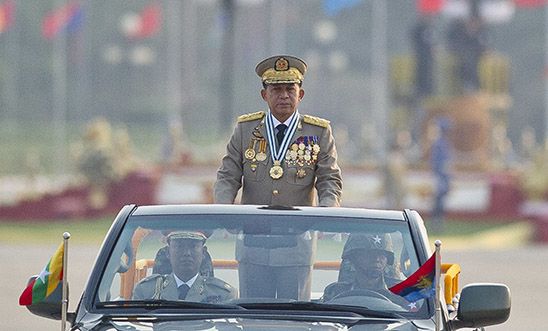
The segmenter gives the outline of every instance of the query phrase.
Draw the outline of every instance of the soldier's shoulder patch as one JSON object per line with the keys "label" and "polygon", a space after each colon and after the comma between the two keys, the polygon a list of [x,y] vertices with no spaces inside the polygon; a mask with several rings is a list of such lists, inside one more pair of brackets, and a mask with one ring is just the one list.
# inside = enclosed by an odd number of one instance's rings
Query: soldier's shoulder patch
{"label": "soldier's shoulder patch", "polygon": [[261,119],[264,117],[265,113],[264,111],[257,111],[259,112],[250,113],[239,116],[237,120],[238,123],[256,120]]}
{"label": "soldier's shoulder patch", "polygon": [[208,277],[206,281],[208,285],[210,285],[223,289],[227,291],[231,291],[232,287],[231,285],[227,283],[220,279],[213,277]]}
{"label": "soldier's shoulder patch", "polygon": [[306,123],[325,128],[329,126],[330,122],[330,121],[319,117],[308,115],[303,115],[303,121]]}

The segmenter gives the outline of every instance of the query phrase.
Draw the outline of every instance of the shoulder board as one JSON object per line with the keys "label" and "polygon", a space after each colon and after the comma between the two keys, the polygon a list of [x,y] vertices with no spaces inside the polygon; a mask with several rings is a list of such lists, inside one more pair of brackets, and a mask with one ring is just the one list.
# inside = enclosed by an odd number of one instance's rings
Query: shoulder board
{"label": "shoulder board", "polygon": [[140,283],[145,282],[149,282],[147,281],[153,280],[159,277],[164,277],[160,274],[152,274],[144,278],[140,281]]}
{"label": "shoulder board", "polygon": [[238,123],[250,121],[254,120],[261,119],[264,117],[265,113],[264,111],[257,111],[259,112],[250,113],[239,116],[237,120]]}
{"label": "shoulder board", "polygon": [[303,115],[303,121],[306,123],[321,127],[327,128],[329,125],[330,121],[319,117],[308,115]]}
{"label": "shoulder board", "polygon": [[216,287],[221,288],[227,291],[231,291],[232,287],[231,285],[227,283],[220,279],[213,277],[209,277],[206,279],[206,283],[209,285],[211,285]]}

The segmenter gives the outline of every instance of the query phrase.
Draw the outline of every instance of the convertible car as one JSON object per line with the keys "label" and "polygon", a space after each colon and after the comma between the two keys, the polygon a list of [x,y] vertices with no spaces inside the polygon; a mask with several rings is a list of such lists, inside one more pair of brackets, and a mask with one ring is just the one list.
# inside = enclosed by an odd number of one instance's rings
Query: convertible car
{"label": "convertible car", "polygon": [[[72,330],[328,330],[454,330],[464,328],[479,328],[505,322],[510,314],[510,293],[507,285],[492,283],[470,284],[459,289],[460,265],[443,261],[439,267],[441,285],[437,297],[428,276],[404,286],[406,280],[414,280],[433,255],[434,247],[430,244],[423,221],[418,213],[412,210],[394,211],[347,208],[293,207],[243,205],[180,205],[146,206],[126,205],[117,215],[103,243],[76,311],[65,313]],[[242,286],[241,267],[245,264],[270,266],[285,273],[283,266],[300,265],[310,271],[298,296],[291,297],[271,292],[272,275],[245,270],[252,282]],[[43,317],[61,319],[63,306],[59,303],[28,305],[30,311]],[[175,285],[187,280],[175,276],[182,269],[191,270],[195,262],[200,262],[189,291],[181,297]],[[381,257],[371,262],[374,253]]]}

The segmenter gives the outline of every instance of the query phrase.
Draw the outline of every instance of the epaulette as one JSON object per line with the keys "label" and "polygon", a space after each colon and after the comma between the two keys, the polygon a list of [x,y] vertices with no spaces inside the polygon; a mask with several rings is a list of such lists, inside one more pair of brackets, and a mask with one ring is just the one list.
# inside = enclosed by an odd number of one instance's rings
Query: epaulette
{"label": "epaulette", "polygon": [[308,115],[303,115],[303,121],[306,123],[321,127],[327,128],[329,125],[330,121],[319,117]]}
{"label": "epaulette", "polygon": [[259,112],[250,113],[239,116],[237,120],[238,123],[250,121],[254,120],[261,119],[264,117],[265,113],[264,111],[257,111]]}
{"label": "epaulette", "polygon": [[208,277],[206,280],[207,284],[210,285],[223,289],[230,292],[232,288],[233,287],[229,284],[225,282],[220,279],[213,277]]}
{"label": "epaulette", "polygon": [[139,283],[147,282],[151,280],[155,279],[159,277],[164,277],[160,274],[152,274],[148,276],[139,281]]}

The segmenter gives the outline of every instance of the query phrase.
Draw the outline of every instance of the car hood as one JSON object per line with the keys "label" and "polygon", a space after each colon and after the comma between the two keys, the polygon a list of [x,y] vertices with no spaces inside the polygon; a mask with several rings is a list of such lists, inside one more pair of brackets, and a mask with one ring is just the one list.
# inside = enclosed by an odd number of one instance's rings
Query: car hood
{"label": "car hood", "polygon": [[153,322],[145,320],[133,321],[108,320],[103,317],[102,322],[95,325],[88,325],[81,330],[92,330],[100,325],[103,327],[108,326],[105,330],[138,330],[148,331],[153,330],[157,331],[164,330],[259,330],[263,331],[270,330],[328,330],[332,331],[341,330],[410,330],[434,330],[434,325],[430,320],[424,321],[411,321],[391,320],[372,318],[366,318],[354,325],[350,327],[342,323],[318,321],[316,322],[255,318],[228,318],[214,319],[157,321]]}

